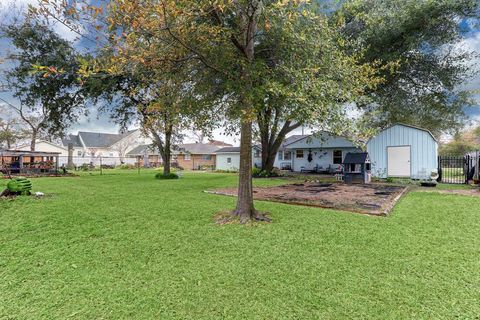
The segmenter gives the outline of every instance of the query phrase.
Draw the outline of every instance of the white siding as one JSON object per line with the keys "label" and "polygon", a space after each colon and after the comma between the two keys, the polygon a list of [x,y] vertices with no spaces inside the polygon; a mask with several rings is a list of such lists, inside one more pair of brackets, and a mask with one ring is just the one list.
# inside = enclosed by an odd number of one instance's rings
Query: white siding
{"label": "white siding", "polygon": [[[45,152],[56,152],[60,153],[60,156],[68,156],[68,152],[66,149],[48,142],[44,141],[37,141],[36,144],[35,149],[36,151]],[[30,149],[30,145],[24,145],[20,147],[19,146],[18,150],[29,151]]]}
{"label": "white siding", "polygon": [[398,124],[386,129],[368,141],[367,148],[372,164],[372,175],[382,178],[387,177],[388,167],[387,147],[398,146],[411,146],[411,173],[410,177],[414,179],[422,179],[429,178],[432,171],[437,169],[437,164],[438,144],[428,131],[404,125]]}
{"label": "white siding", "polygon": [[[291,168],[292,164],[292,160],[293,154],[292,155],[290,159],[291,160],[285,160],[284,157],[284,152],[291,152],[291,150],[281,150],[275,155],[274,167],[281,169],[285,167],[286,165],[290,165]],[[282,154],[282,160],[279,159],[279,154]]]}
{"label": "white siding", "polygon": [[[216,154],[216,169],[219,170],[229,170],[238,171],[239,167],[240,159],[240,154],[238,153],[220,153]],[[227,159],[230,158],[232,163],[228,163]]]}
{"label": "white siding", "polygon": [[[216,154],[216,170],[225,170],[238,171],[240,163],[240,153],[236,152],[222,152]],[[261,157],[255,157],[255,148],[252,152],[252,166],[260,168],[261,166]],[[230,158],[232,162],[228,163],[228,158]]]}
{"label": "white siding", "polygon": [[308,162],[309,149],[303,149],[303,158],[296,158],[296,151],[301,149],[292,149],[292,155],[293,163],[292,167],[294,172],[299,172],[303,169],[308,170],[312,170],[317,166],[326,170],[333,164],[333,150],[342,150],[342,162],[348,152],[361,152],[361,150],[357,148],[344,148],[338,147],[340,148],[316,149],[311,149],[313,161]]}

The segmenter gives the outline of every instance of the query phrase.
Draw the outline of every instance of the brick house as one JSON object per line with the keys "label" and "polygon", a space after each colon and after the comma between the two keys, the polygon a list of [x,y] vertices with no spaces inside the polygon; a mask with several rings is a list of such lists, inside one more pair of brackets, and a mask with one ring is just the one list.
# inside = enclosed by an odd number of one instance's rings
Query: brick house
{"label": "brick house", "polygon": [[192,143],[182,144],[178,146],[177,150],[174,151],[174,158],[178,165],[179,166],[185,169],[192,170],[203,170],[207,169],[211,170],[215,169],[216,160],[216,156],[215,152],[220,149],[227,146],[232,146],[225,143],[219,143],[216,140],[215,143]]}

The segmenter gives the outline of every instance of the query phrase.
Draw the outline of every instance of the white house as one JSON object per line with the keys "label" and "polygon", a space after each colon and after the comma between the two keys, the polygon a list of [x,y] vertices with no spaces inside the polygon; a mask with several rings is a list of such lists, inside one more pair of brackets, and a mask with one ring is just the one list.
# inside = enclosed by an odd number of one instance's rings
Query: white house
{"label": "white house", "polygon": [[344,137],[331,134],[327,132],[321,132],[320,134],[305,136],[285,146],[285,150],[291,151],[292,157],[292,170],[296,172],[314,171],[317,172],[331,172],[341,171],[341,166],[347,153],[352,152],[361,152],[361,149],[356,146],[353,142]]}
{"label": "white house", "polygon": [[[59,156],[68,156],[68,152],[67,148],[58,145],[52,142],[47,141],[43,140],[37,140],[36,143],[35,147],[36,151],[43,152],[52,152],[59,153]],[[30,150],[30,144],[25,144],[20,146],[15,150],[28,151]]]}
{"label": "white house", "polygon": [[[349,152],[360,152],[362,151],[346,138],[332,135],[326,132],[316,135],[296,135],[286,138],[275,158],[274,167],[299,172],[315,171],[318,172],[334,172],[339,170],[345,156]],[[232,147],[217,150],[216,169],[221,170],[238,170],[239,165],[240,151],[239,147]],[[261,147],[255,146],[252,155],[252,162],[256,167],[261,167]]]}
{"label": "white house", "polygon": [[139,130],[132,130],[124,133],[114,134],[94,132],[89,132],[79,131],[77,135],[69,135],[63,139],[62,138],[63,147],[68,148],[69,144],[73,145],[74,157],[87,157],[85,158],[94,157],[124,157],[129,151],[138,146],[141,135]]}
{"label": "white house", "polygon": [[372,166],[372,175],[382,178],[391,177],[402,177],[416,179],[426,179],[430,178],[432,172],[438,169],[438,144],[435,138],[428,130],[404,124],[396,124],[385,129],[367,142],[367,150],[370,155]]}

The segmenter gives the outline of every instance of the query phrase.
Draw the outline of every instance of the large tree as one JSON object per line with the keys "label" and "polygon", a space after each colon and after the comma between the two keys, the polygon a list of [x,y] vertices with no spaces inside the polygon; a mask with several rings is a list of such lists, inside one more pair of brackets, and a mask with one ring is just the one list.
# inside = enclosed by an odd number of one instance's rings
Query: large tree
{"label": "large tree", "polygon": [[69,125],[77,120],[79,114],[85,111],[83,107],[84,99],[83,91],[79,89],[77,72],[78,68],[77,55],[71,44],[63,39],[46,24],[34,19],[28,19],[5,26],[1,30],[3,36],[10,39],[14,48],[7,58],[13,62],[13,67],[6,72],[6,77],[13,94],[20,102],[20,108],[16,108],[24,122],[28,125],[32,132],[31,149],[35,151],[35,141],[41,131],[46,131],[53,135],[61,135]]}
{"label": "large tree", "polygon": [[471,60],[475,54],[462,49],[461,42],[466,35],[465,26],[477,19],[480,7],[478,0],[445,0],[441,1],[421,0],[359,0],[346,2],[332,15],[332,19],[340,26],[342,33],[352,41],[349,51],[355,52],[360,48],[364,49],[363,62],[376,62],[383,66],[381,74],[385,81],[368,93],[369,101],[361,106],[364,111],[364,122],[373,128],[382,128],[396,122],[402,122],[423,127],[438,135],[444,132],[453,132],[463,126],[465,118],[464,107],[473,103],[469,92],[461,89],[463,84],[474,72]]}
{"label": "large tree", "polygon": [[[188,62],[189,74],[194,76],[195,97],[198,102],[216,111],[221,108],[223,116],[240,130],[240,162],[237,206],[233,212],[242,222],[262,218],[254,208],[251,173],[253,165],[251,161],[253,126],[258,116],[278,104],[285,109],[281,117],[287,120],[329,123],[330,127],[336,127],[340,124],[343,113],[337,102],[354,100],[367,87],[373,87],[375,83],[371,78],[374,70],[366,64],[359,64],[357,55],[345,54],[341,47],[345,45],[323,14],[319,14],[305,1],[226,0],[222,1],[169,1],[147,2],[135,0],[114,0],[102,8],[89,6],[87,11],[97,17],[96,27],[115,31],[110,41],[128,44],[129,60],[161,72],[173,62]],[[71,13],[75,18],[80,15],[76,6],[62,11]],[[42,10],[49,16],[57,16],[45,5]],[[114,51],[124,54],[126,47]]]}

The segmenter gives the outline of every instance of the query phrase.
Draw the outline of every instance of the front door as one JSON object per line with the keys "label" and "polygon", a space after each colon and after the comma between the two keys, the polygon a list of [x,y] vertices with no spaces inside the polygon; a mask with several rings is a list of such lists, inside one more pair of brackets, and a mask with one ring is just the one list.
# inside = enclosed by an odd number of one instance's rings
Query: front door
{"label": "front door", "polygon": [[395,177],[410,177],[411,173],[411,155],[410,146],[399,146],[397,147],[387,147],[387,167],[388,165],[387,172],[388,176]]}

